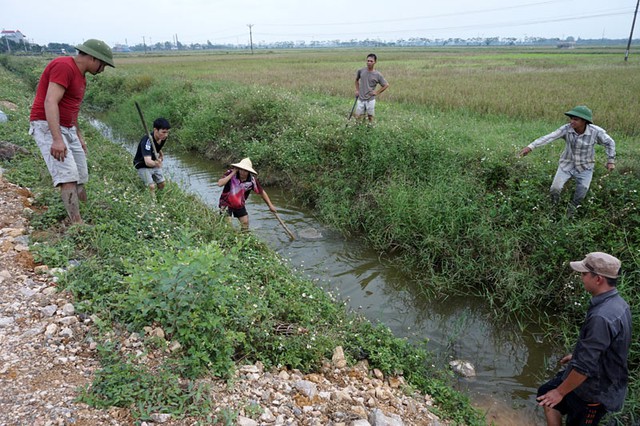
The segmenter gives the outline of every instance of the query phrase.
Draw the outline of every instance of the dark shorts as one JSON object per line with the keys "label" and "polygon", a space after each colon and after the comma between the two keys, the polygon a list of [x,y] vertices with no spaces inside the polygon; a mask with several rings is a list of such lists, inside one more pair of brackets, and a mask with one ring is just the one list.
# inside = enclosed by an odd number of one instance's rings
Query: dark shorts
{"label": "dark shorts", "polygon": [[[588,403],[577,396],[574,392],[570,392],[553,408],[562,414],[567,416],[566,426],[593,426],[598,424],[600,420],[607,412],[604,406],[598,403]],[[537,396],[541,396],[552,390],[557,388],[562,382],[562,378],[563,372],[559,372],[555,377],[544,384],[538,389]]]}
{"label": "dark shorts", "polygon": [[245,207],[244,207],[237,209],[233,209],[229,207],[225,207],[221,208],[221,212],[226,212],[227,215],[232,216],[238,218],[243,217],[248,215],[248,213]]}

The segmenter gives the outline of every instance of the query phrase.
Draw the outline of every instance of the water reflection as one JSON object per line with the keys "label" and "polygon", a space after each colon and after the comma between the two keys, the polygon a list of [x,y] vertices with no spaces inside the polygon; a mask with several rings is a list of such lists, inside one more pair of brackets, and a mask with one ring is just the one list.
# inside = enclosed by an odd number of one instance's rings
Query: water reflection
{"label": "water reflection", "polygon": [[[483,300],[470,297],[452,297],[436,300],[424,296],[420,285],[394,266],[393,258],[381,257],[357,240],[345,240],[341,235],[319,223],[310,211],[291,202],[291,198],[277,188],[266,188],[282,219],[298,238],[292,242],[259,196],[252,195],[247,204],[251,225],[251,231],[290,262],[295,269],[317,282],[320,286],[347,301],[351,309],[359,311],[372,321],[380,321],[389,327],[396,336],[418,340],[429,339],[429,347],[439,355],[439,360],[443,365],[453,358],[465,359],[474,364],[477,376],[469,379],[459,378],[458,387],[468,392],[474,402],[486,412],[488,420],[497,425],[532,425],[542,423],[541,411],[536,408],[534,395],[538,384],[552,373],[545,371],[545,360],[554,357],[551,347],[540,340],[541,330],[523,330],[505,323],[495,324]],[[166,149],[164,165],[166,178],[179,183],[183,189],[196,195],[212,208],[216,208],[221,191],[216,182],[224,172],[224,166],[198,156],[174,155],[169,142]],[[117,141],[106,127],[95,121],[96,126],[111,140]],[[132,153],[136,145],[119,141]]]}

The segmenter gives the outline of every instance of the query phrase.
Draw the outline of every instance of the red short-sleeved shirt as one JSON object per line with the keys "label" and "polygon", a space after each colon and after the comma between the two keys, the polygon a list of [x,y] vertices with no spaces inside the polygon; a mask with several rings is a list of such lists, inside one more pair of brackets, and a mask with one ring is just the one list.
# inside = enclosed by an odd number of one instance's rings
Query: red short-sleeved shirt
{"label": "red short-sleeved shirt", "polygon": [[45,68],[39,81],[31,111],[30,120],[46,120],[44,103],[50,81],[63,86],[66,90],[59,104],[60,116],[60,125],[66,127],[71,127],[77,124],[77,119],[86,88],[86,79],[76,65],[73,57],[58,57],[49,63]]}
{"label": "red short-sleeved shirt", "polygon": [[[239,173],[235,173],[237,174],[229,180],[223,189],[219,202],[219,207],[221,208],[228,207],[232,209],[239,209],[245,206],[245,202],[252,190],[257,194],[262,194],[262,189],[257,179],[252,175],[249,176],[246,181],[242,182],[239,178]],[[232,173],[232,170],[227,170],[223,177],[225,177]]]}

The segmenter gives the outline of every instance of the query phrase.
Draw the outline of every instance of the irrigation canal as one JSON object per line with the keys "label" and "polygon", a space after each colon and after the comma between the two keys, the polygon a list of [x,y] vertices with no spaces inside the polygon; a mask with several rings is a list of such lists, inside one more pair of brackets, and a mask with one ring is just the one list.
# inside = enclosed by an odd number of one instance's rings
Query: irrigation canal
{"label": "irrigation canal", "polygon": [[[540,331],[527,327],[524,331],[517,326],[494,321],[486,303],[479,298],[465,297],[452,297],[436,300],[429,300],[420,295],[415,283],[395,266],[392,258],[382,257],[356,239],[346,239],[340,234],[322,225],[309,210],[293,202],[286,192],[278,188],[265,187],[280,216],[297,238],[292,241],[259,196],[251,195],[247,204],[251,231],[291,263],[292,267],[341,299],[346,300],[350,308],[363,314],[372,321],[380,321],[390,328],[396,336],[419,340],[429,338],[429,348],[436,353],[443,365],[456,358],[472,362],[476,371],[476,378],[458,378],[457,387],[471,396],[473,403],[486,412],[488,423],[513,426],[534,425],[543,423],[542,409],[536,407],[535,396],[537,386],[554,372],[547,370],[547,364],[554,365],[561,354],[555,353],[552,345],[542,340]],[[216,209],[221,190],[216,183],[225,171],[225,166],[199,157],[173,154],[168,143],[164,161],[165,177],[179,183],[183,189],[198,196],[209,206]],[[105,136],[134,153],[137,144],[119,140],[112,135],[109,128],[96,120],[94,124]]]}

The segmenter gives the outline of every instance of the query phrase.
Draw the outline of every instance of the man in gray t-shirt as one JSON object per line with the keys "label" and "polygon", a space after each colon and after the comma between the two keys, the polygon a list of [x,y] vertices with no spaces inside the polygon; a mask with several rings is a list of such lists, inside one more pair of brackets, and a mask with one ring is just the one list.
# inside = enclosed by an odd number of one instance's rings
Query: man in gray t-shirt
{"label": "man in gray t-shirt", "polygon": [[[377,59],[376,55],[372,53],[367,56],[367,67],[359,69],[356,75],[355,84],[357,100],[357,106],[355,114],[357,120],[366,112],[369,122],[372,123],[375,112],[375,97],[380,94],[388,88],[389,84],[382,75],[381,73],[374,69]],[[377,90],[378,85],[381,87]]]}

